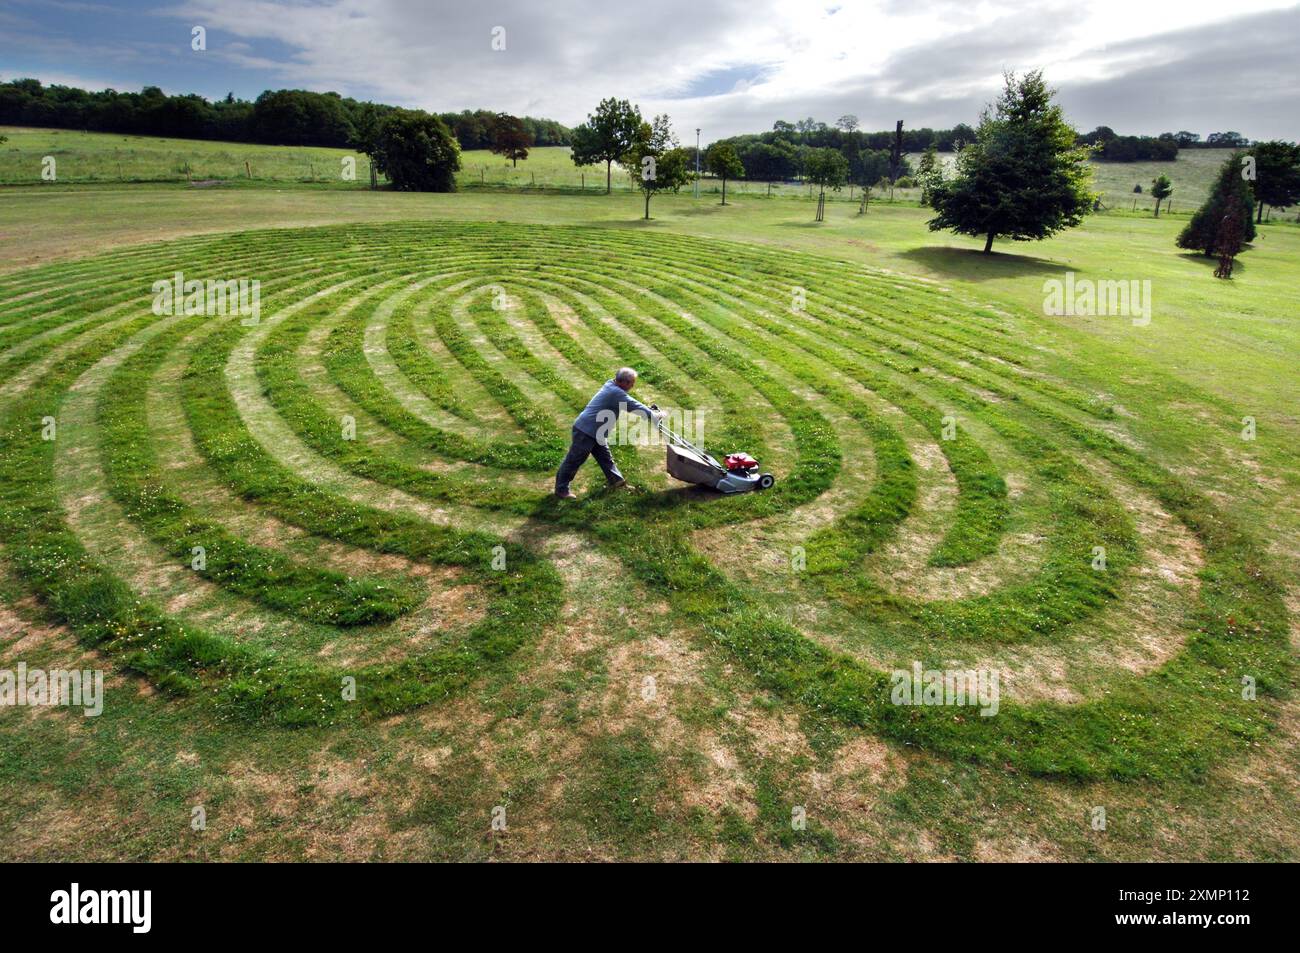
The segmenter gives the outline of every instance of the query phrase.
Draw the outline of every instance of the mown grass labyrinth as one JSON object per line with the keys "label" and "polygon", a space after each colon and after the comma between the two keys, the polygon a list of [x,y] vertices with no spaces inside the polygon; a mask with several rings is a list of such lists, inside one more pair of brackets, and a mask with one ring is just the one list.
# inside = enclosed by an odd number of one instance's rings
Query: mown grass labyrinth
{"label": "mown grass labyrinth", "polygon": [[[578,531],[614,573],[632,573],[665,600],[700,645],[725,655],[807,715],[960,758],[1067,778],[1194,776],[1267,732],[1289,668],[1282,589],[1253,542],[1184,481],[1149,461],[1106,399],[1042,372],[1039,350],[1009,317],[929,283],[782,251],[609,228],[412,224],[244,233],[137,248],[0,278],[2,552],[28,588],[83,640],[122,667],[173,691],[207,696],[227,717],[292,725],[334,723],[438,704],[558,622],[567,582],[545,554],[548,537]],[[658,447],[615,449],[638,494],[589,490],[573,505],[547,495],[572,417],[618,364],[640,369],[639,399],[702,413],[711,450],[748,449],[779,477],[773,491],[725,499],[670,482]],[[1007,673],[999,714],[890,704],[888,669],[985,665]],[[258,278],[262,317],[250,328],[238,316],[154,315],[150,286],[178,271],[197,279]],[[1243,699],[1244,677],[1254,681],[1260,700]],[[339,689],[355,678],[355,702]]]}

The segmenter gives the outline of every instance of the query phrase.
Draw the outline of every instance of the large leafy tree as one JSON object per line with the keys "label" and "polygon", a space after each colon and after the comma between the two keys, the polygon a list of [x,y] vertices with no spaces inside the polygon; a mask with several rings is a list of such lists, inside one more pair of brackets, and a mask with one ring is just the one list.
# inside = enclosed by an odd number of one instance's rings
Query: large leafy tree
{"label": "large leafy tree", "polygon": [[1066,122],[1040,72],[1034,71],[1020,78],[1008,73],[1002,95],[982,115],[974,140],[958,153],[955,176],[933,177],[928,186],[930,205],[939,213],[928,223],[931,230],[949,229],[960,234],[985,237],[984,253],[990,252],[995,238],[1006,237],[1015,240],[1041,240],[1065,228],[1078,225],[1093,206],[1095,197],[1090,191],[1089,149],[1076,145],[1076,133]]}
{"label": "large leafy tree", "polygon": [[384,172],[397,190],[448,192],[455,190],[455,174],[460,168],[460,152],[456,140],[445,124],[437,117],[421,111],[396,109],[387,116],[376,137],[373,159],[377,168]]}
{"label": "large leafy tree", "polygon": [[614,162],[622,163],[637,140],[642,126],[642,119],[639,109],[628,101],[608,98],[601,101],[594,113],[588,115],[587,121],[574,129],[572,135],[572,159],[577,166],[585,166],[603,162],[607,165],[607,195],[612,191],[611,169]]}
{"label": "large leafy tree", "polygon": [[368,155],[373,155],[380,131],[387,111],[370,102],[359,103],[353,114],[353,134],[348,142],[349,146]]}
{"label": "large leafy tree", "polygon": [[492,130],[491,151],[495,154],[502,155],[511,160],[513,167],[517,167],[517,160],[527,158],[529,150],[534,145],[534,137],[527,129],[522,119],[505,113],[501,113],[496,117]]}
{"label": "large leafy tree", "polygon": [[1255,160],[1255,177],[1249,184],[1258,205],[1256,221],[1262,221],[1265,205],[1277,208],[1283,208],[1300,203],[1300,145],[1277,140],[1257,143],[1250,151]]}
{"label": "large leafy tree", "polygon": [[722,187],[721,204],[726,206],[726,183],[728,179],[734,179],[742,177],[745,173],[745,169],[731,143],[719,142],[713,144],[706,152],[705,160],[708,171],[722,180]]}
{"label": "large leafy tree", "polygon": [[[265,91],[254,103],[250,122],[277,143],[289,145],[331,145],[352,140],[356,133],[342,98],[335,93],[316,94],[298,90]],[[173,107],[173,101],[163,97],[155,110],[160,116]],[[163,122],[168,127],[174,127],[177,121],[174,116]]]}
{"label": "large leafy tree", "polygon": [[775,143],[756,142],[749,145],[738,157],[744,167],[746,176],[749,180],[771,182],[789,179],[795,175],[798,165],[798,156],[793,146],[783,140]]}
{"label": "large leafy tree", "polygon": [[645,199],[645,219],[650,219],[650,199],[655,192],[670,190],[676,191],[689,180],[689,153],[678,147],[678,141],[672,131],[668,115],[659,115],[650,123],[643,123],[626,159],[629,170],[637,187],[643,192]]}
{"label": "large leafy tree", "polygon": [[1184,228],[1177,239],[1178,247],[1201,252],[1212,258],[1224,244],[1234,245],[1233,256],[1241,245],[1254,240],[1256,233],[1253,217],[1255,200],[1248,183],[1242,175],[1244,152],[1235,152],[1221,167],[1208,198]]}
{"label": "large leafy tree", "polygon": [[855,180],[859,184],[868,188],[874,185],[882,178],[888,179],[890,171],[890,154],[888,150],[882,149],[868,149],[860,151],[856,158]]}

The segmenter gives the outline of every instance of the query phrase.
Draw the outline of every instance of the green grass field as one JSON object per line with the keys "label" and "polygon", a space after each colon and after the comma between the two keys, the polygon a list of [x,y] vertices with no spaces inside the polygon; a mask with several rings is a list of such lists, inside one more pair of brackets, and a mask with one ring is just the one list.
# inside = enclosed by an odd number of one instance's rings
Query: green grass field
{"label": "green grass field", "polygon": [[[657,197],[646,223],[637,196],[531,191],[520,175],[568,189],[566,159],[544,149],[501,190],[499,159],[455,195],[408,195],[296,184],[287,159],[282,188],[92,183],[0,189],[0,614],[0,667],[98,667],[108,672],[104,713],[95,719],[64,709],[0,709],[0,820],[9,859],[59,859],[70,844],[97,859],[650,859],[1297,860],[1300,751],[1294,661],[1300,603],[1300,382],[1293,288],[1300,273],[1300,227],[1267,223],[1230,283],[1172,245],[1181,219],[1112,211],[1045,243],[994,247],[926,230],[926,210],[905,202],[833,206],[820,227],[800,196]],[[636,491],[606,491],[589,463],[571,505],[546,495],[573,416],[617,365],[639,367],[638,398],[701,414],[711,450],[748,449],[778,478],[772,491],[723,499],[669,479],[660,446],[614,448]],[[893,705],[888,673],[913,665],[999,673],[1000,710]],[[1150,281],[1150,320],[1044,314],[1045,281]],[[259,317],[155,312],[153,282],[186,278],[260,281]]]}

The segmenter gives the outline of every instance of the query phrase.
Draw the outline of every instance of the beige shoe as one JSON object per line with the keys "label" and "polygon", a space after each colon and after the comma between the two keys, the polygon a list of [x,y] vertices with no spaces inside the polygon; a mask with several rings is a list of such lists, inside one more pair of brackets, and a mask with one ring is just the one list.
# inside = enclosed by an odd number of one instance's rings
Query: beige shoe
{"label": "beige shoe", "polygon": [[558,493],[554,494],[558,499],[574,500],[578,499],[577,495],[570,490],[562,494]]}

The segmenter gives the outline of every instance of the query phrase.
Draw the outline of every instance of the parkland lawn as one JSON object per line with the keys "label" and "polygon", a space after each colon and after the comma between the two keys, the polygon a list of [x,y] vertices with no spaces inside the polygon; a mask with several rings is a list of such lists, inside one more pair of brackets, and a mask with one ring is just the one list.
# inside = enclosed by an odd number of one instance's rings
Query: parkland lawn
{"label": "parkland lawn", "polygon": [[[639,196],[467,189],[455,195],[405,195],[290,182],[277,186],[64,184],[0,189],[0,300],[3,664],[106,668],[110,694],[98,719],[63,710],[0,709],[0,825],[9,858],[184,859],[1297,859],[1300,736],[1293,666],[1300,606],[1299,227],[1267,223],[1228,283],[1172,242],[1187,217],[1109,212],[1044,243],[994,245],[926,230],[927,211],[907,202],[831,203],[822,225],[802,198],[657,196],[644,223]],[[721,501],[681,490],[662,473],[662,448],[615,448],[641,493],[608,495],[586,469],[575,508],[544,499],[570,417],[617,363],[642,367],[641,399],[708,412],[711,447],[750,450],[779,478],[774,492]],[[991,667],[1005,673],[1000,715],[882,704],[882,674],[916,659],[931,667]],[[262,279],[263,324],[149,313],[150,285],[173,273]],[[1044,315],[1044,281],[1150,281],[1151,320]],[[359,705],[333,700],[344,673],[358,674]],[[187,554],[202,540],[211,558],[197,583]],[[45,414],[59,419],[58,440],[35,439]],[[338,439],[341,418],[355,420],[357,440]],[[807,311],[790,311],[792,288],[805,289]],[[488,567],[501,544],[506,574]],[[1088,567],[1100,544],[1109,568]]]}

